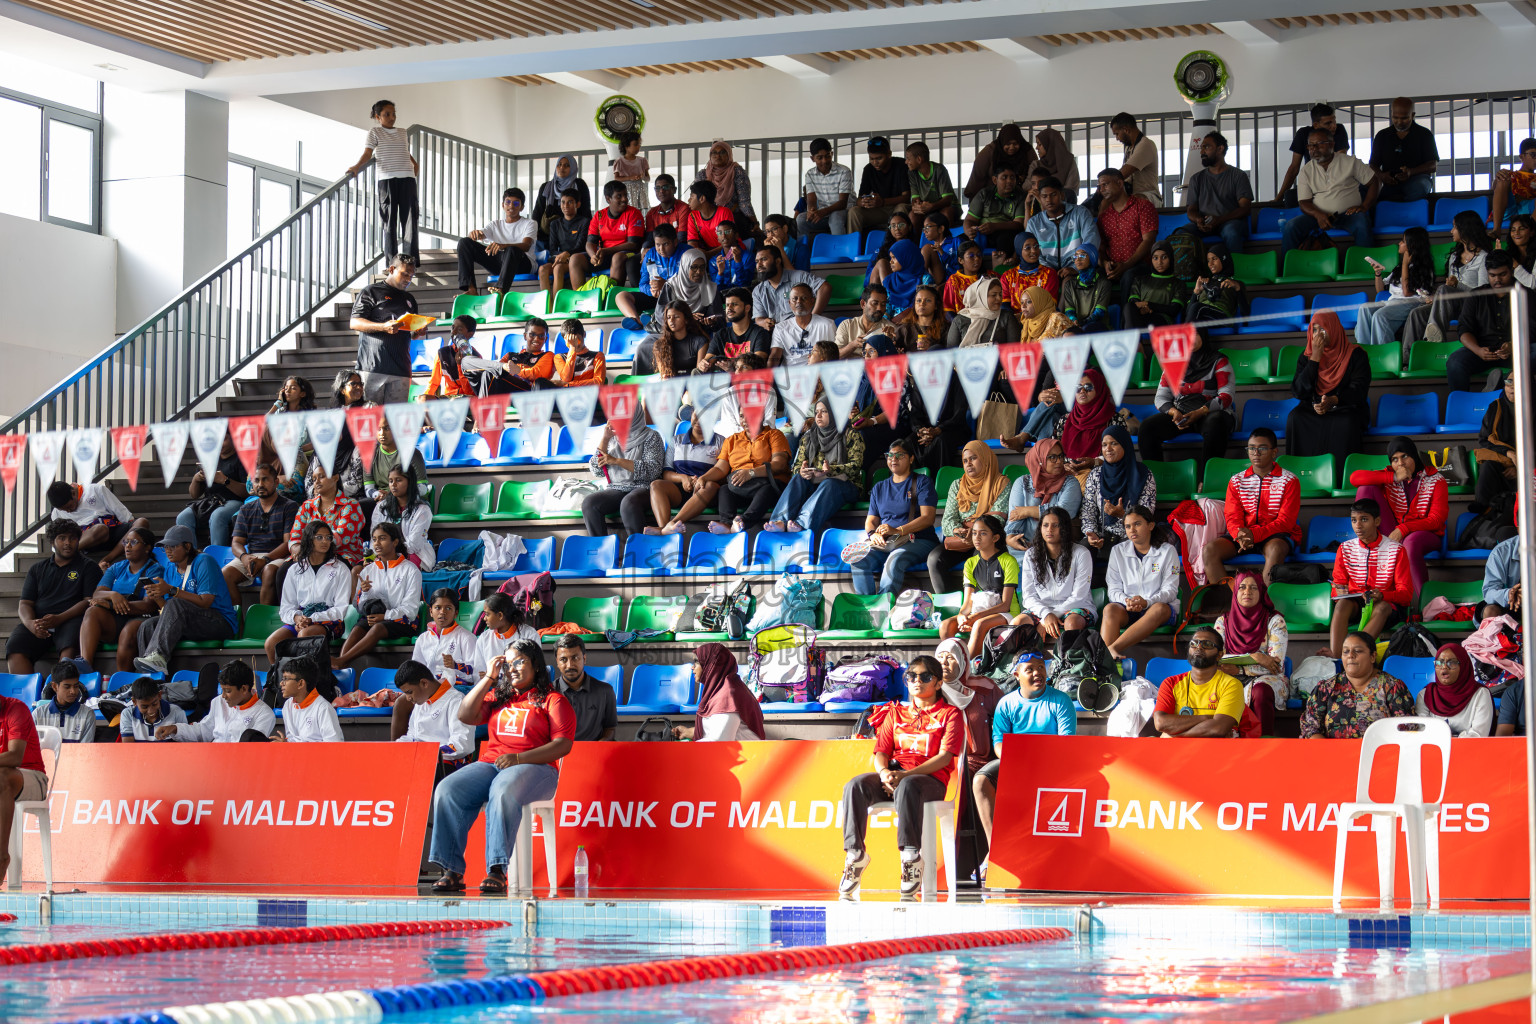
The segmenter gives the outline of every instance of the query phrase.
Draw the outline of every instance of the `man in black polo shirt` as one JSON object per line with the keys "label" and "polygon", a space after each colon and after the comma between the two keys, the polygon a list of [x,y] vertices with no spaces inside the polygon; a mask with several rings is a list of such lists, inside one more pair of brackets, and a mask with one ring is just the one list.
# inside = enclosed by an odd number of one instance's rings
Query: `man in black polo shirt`
{"label": "man in black polo shirt", "polygon": [[359,292],[352,311],[349,328],[359,333],[357,368],[363,379],[366,400],[380,404],[398,403],[408,401],[411,372],[410,339],[426,337],[426,327],[413,334],[395,329],[400,317],[418,312],[417,300],[407,292],[415,275],[415,263],[402,253],[391,262],[384,281],[370,284]]}
{"label": "man in black polo shirt", "polygon": [[870,139],[867,145],[868,163],[862,172],[857,198],[851,202],[848,212],[848,229],[851,234],[872,230],[884,230],[892,214],[909,212],[910,190],[905,162],[893,161],[888,138],[878,136]]}
{"label": "man in black polo shirt", "polygon": [[1393,100],[1390,109],[1391,125],[1374,135],[1369,166],[1379,173],[1382,183],[1378,199],[1382,201],[1407,202],[1427,198],[1434,190],[1434,177],[1438,163],[1438,151],[1434,134],[1427,128],[1414,122],[1414,102],[1404,96]]}
{"label": "man in black polo shirt", "polygon": [[737,357],[748,352],[755,352],[767,357],[771,347],[771,333],[757,324],[752,317],[752,293],[745,288],[732,288],[724,291],[723,302],[725,324],[712,334],[707,351],[705,368],[711,370],[725,370]]}
{"label": "man in black polo shirt", "polygon": [[559,690],[569,702],[576,716],[575,741],[613,741],[617,726],[616,695],[610,685],[585,673],[585,649],[582,640],[574,634],[564,634],[557,643],[556,660]]}
{"label": "man in black polo shirt", "polygon": [[[1465,300],[1456,318],[1463,348],[1453,351],[1446,359],[1446,374],[1451,391],[1467,391],[1472,389],[1471,378],[1475,375],[1511,366],[1513,338],[1510,299],[1501,291],[1519,287],[1513,276],[1514,262],[1508,250],[1496,250],[1486,255],[1488,286],[1501,292],[1473,295]],[[1536,313],[1532,313],[1528,329],[1536,329]]]}
{"label": "man in black polo shirt", "polygon": [[237,513],[231,536],[231,561],[221,569],[233,602],[239,606],[238,588],[246,582],[257,579],[261,581],[261,604],[278,605],[277,568],[289,555],[287,539],[299,507],[298,503],[278,493],[275,469],[262,462],[249,477],[249,491],[257,500],[246,502]]}
{"label": "man in black polo shirt", "polygon": [[7,671],[14,674],[31,674],[38,659],[55,653],[60,659],[78,656],[80,626],[90,598],[102,578],[102,571],[96,563],[80,554],[81,527],[71,519],[54,519],[44,533],[53,553],[51,557],[32,566],[25,577],[19,603],[20,624],[13,630],[6,647]]}

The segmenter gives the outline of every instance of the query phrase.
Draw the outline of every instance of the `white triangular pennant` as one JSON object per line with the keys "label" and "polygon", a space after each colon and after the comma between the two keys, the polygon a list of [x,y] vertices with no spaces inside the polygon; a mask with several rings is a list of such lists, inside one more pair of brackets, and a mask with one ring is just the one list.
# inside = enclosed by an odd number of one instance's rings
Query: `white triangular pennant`
{"label": "white triangular pennant", "polygon": [[655,427],[665,441],[670,443],[674,436],[678,420],[678,412],[689,380],[688,376],[675,376],[670,378],[647,381],[641,387],[641,394],[647,411]]}
{"label": "white triangular pennant", "polygon": [[269,414],[266,421],[267,431],[283,469],[283,475],[291,478],[296,468],[298,451],[303,437],[305,414],[301,412]]}
{"label": "white triangular pennant", "polygon": [[317,458],[327,476],[336,476],[335,455],[343,433],[346,429],[345,408],[324,409],[305,412],[305,427]]}
{"label": "white triangular pennant", "polygon": [[33,431],[28,438],[30,452],[34,467],[45,489],[55,480],[67,441],[67,431]]}
{"label": "white triangular pennant", "polygon": [[[420,439],[425,421],[426,409],[422,403],[407,402],[384,405],[384,413],[395,443],[396,451],[402,454],[403,460],[409,460]],[[438,456],[443,459],[451,458],[454,453],[452,449],[445,450],[439,437]],[[404,461],[403,465],[410,465],[409,461]],[[462,419],[459,427],[462,432]]]}
{"label": "white triangular pennant", "polygon": [[1105,378],[1116,406],[1122,401],[1139,347],[1139,330],[1123,331],[1090,335],[1092,347],[1101,371]]}
{"label": "white triangular pennant", "polygon": [[157,458],[161,466],[165,486],[169,488],[178,472],[188,443],[190,425],[184,420],[151,424],[150,429],[153,437]]}
{"label": "white triangular pennant", "polygon": [[844,430],[864,375],[863,360],[837,360],[818,364],[822,385],[838,429]]}
{"label": "white triangular pennant", "polygon": [[995,381],[998,359],[998,351],[995,345],[979,345],[954,350],[954,369],[966,394],[971,416],[979,416],[983,405],[992,389]]}
{"label": "white triangular pennant", "polygon": [[775,382],[784,400],[786,414],[793,430],[812,415],[815,391],[819,376],[819,367],[809,363],[795,366],[779,366],[774,369]]}
{"label": "white triangular pennant", "polygon": [[582,449],[587,430],[597,407],[599,389],[595,386],[561,388],[554,391],[556,405],[578,451]]}
{"label": "white triangular pennant", "polygon": [[90,482],[95,476],[98,458],[103,442],[104,432],[99,428],[69,430],[67,440],[67,447],[78,478],[83,483]]}
{"label": "white triangular pennant", "polygon": [[707,444],[713,438],[724,400],[731,392],[729,372],[714,372],[714,373],[690,376],[688,390],[693,402],[695,420],[700,424],[702,440]]}
{"label": "white triangular pennant", "polygon": [[1087,335],[1071,335],[1041,340],[1042,350],[1067,410],[1071,411],[1074,401],[1076,388],[1087,365],[1092,339]]}
{"label": "white triangular pennant", "polygon": [[533,390],[512,395],[513,404],[518,413],[520,424],[525,436],[542,436],[551,424],[554,412],[555,390]]}
{"label": "white triangular pennant", "polygon": [[469,409],[470,401],[468,397],[460,396],[436,400],[426,404],[426,408],[430,413],[433,425],[437,433],[440,458],[449,459],[455,455]]}
{"label": "white triangular pennant", "polygon": [[957,349],[931,349],[927,351],[914,351],[907,354],[907,370],[915,384],[927,410],[930,423],[937,423],[942,415],[943,407],[950,387]]}
{"label": "white triangular pennant", "polygon": [[224,440],[227,432],[228,422],[227,418],[210,418],[191,421],[190,432],[191,443],[208,486],[214,482]]}

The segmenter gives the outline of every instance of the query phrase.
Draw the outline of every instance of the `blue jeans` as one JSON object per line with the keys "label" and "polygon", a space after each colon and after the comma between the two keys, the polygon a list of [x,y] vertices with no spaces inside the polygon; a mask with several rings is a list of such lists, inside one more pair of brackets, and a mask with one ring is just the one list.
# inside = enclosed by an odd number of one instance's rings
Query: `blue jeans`
{"label": "blue jeans", "polygon": [[1379,201],[1408,202],[1424,199],[1434,193],[1434,177],[1429,174],[1421,174],[1410,177],[1406,182],[1383,185],[1379,193]]}
{"label": "blue jeans", "polygon": [[1470,350],[1463,347],[1451,352],[1446,361],[1446,373],[1449,386],[1452,391],[1471,391],[1471,377],[1502,367],[1507,368],[1511,366],[1511,360],[1485,361]]}
{"label": "blue jeans", "polygon": [[1050,436],[1057,422],[1066,416],[1067,411],[1064,403],[1052,405],[1039,403],[1026,417],[1023,430],[1036,440]]}
{"label": "blue jeans", "polygon": [[461,874],[465,869],[464,850],[469,832],[482,807],[486,808],[485,861],[487,868],[505,867],[510,861],[525,806],[531,803],[552,799],[557,791],[558,771],[553,765],[514,765],[499,771],[490,762],[475,762],[451,774],[439,784],[433,798],[434,820],[429,860],[449,871]]}
{"label": "blue jeans", "polygon": [[[1355,245],[1363,247],[1374,246],[1374,235],[1370,212],[1363,210],[1351,215],[1340,213],[1332,214],[1332,230],[1346,231],[1353,235]],[[1308,214],[1301,214],[1285,222],[1281,247],[1281,256],[1300,245],[1319,227],[1316,220]]]}
{"label": "blue jeans", "polygon": [[1355,341],[1362,345],[1387,344],[1393,342],[1414,309],[1424,304],[1419,298],[1394,297],[1378,308],[1361,310],[1355,330]]}
{"label": "blue jeans", "polygon": [[[211,514],[208,524],[210,545],[229,546],[231,542],[234,519],[243,505],[242,501],[232,499]],[[197,531],[197,520],[193,508],[189,506],[177,514],[176,523]]]}
{"label": "blue jeans", "polygon": [[772,522],[796,521],[803,529],[819,532],[835,513],[857,499],[859,491],[855,485],[842,479],[828,478],[814,485],[797,473],[792,476],[769,517]]}
{"label": "blue jeans", "polygon": [[803,213],[796,215],[798,235],[809,251],[810,242],[814,235],[828,233],[840,235],[847,233],[847,210],[838,210],[814,223]]}
{"label": "blue jeans", "polygon": [[[1243,253],[1248,237],[1248,228],[1247,219],[1241,217],[1223,223],[1218,230],[1223,242],[1232,253]],[[1178,227],[1173,233],[1182,232],[1194,235],[1203,239],[1205,234],[1191,223]]]}
{"label": "blue jeans", "polygon": [[852,565],[854,591],[859,595],[886,594],[895,594],[900,591],[906,574],[911,566],[925,563],[929,554],[936,545],[936,541],[931,539],[914,539],[892,551],[872,549],[864,559]]}

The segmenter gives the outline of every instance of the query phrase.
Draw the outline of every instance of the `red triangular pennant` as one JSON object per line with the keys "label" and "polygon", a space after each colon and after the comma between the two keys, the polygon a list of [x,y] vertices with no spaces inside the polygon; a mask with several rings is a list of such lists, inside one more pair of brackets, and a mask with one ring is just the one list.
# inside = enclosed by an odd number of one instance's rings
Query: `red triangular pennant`
{"label": "red triangular pennant", "polygon": [[346,409],[346,420],[354,441],[354,445],[360,456],[365,473],[371,471],[371,464],[377,442],[378,433],[384,417],[384,409],[380,406],[353,406]]}
{"label": "red triangular pennant", "polygon": [[231,418],[227,426],[228,432],[235,450],[248,474],[254,473],[265,429],[265,415],[255,415]]}
{"label": "red triangular pennant", "polygon": [[499,453],[499,444],[511,396],[507,394],[497,394],[471,398],[470,404],[476,431],[484,437],[493,455]]}
{"label": "red triangular pennant", "polygon": [[[0,435],[0,477],[7,492],[13,491],[16,483],[27,441],[26,435]],[[137,467],[136,462],[130,479],[136,480]],[[140,433],[141,440],[145,429],[142,425],[136,428]]]}
{"label": "red triangular pennant", "polygon": [[1194,351],[1197,328],[1192,324],[1152,327],[1151,332],[1151,345],[1160,362],[1169,385],[1177,392],[1177,387],[1183,380],[1187,365]]}
{"label": "red triangular pennant", "polygon": [[867,377],[889,424],[897,423],[901,397],[905,386],[907,357],[904,353],[865,360]]}
{"label": "red triangular pennant", "polygon": [[1021,409],[1031,408],[1035,383],[1043,363],[1043,351],[1038,341],[998,345],[1000,363],[1011,384]]}
{"label": "red triangular pennant", "polygon": [[732,374],[731,382],[749,437],[756,440],[761,431],[763,423],[763,414],[774,394],[775,389],[772,369],[761,369]]}
{"label": "red triangular pennant", "polygon": [[603,385],[599,387],[598,397],[609,426],[622,447],[626,446],[639,397],[639,385],[631,384],[614,385]]}
{"label": "red triangular pennant", "polygon": [[112,428],[111,432],[117,459],[123,469],[132,491],[136,491],[143,448],[148,429],[146,425],[138,425]]}

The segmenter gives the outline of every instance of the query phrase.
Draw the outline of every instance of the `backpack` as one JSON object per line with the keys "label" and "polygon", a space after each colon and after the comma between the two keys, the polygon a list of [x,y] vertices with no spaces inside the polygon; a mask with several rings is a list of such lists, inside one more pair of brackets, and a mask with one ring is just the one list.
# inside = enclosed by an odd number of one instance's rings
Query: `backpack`
{"label": "backpack", "polygon": [[995,678],[1010,677],[1020,655],[1043,653],[1042,642],[1035,624],[992,627],[984,638],[982,652],[976,661],[975,672]]}
{"label": "backpack", "polygon": [[[517,575],[505,581],[497,591],[511,598],[523,615],[524,623],[536,630],[547,628],[555,624],[555,606],[554,602],[555,584],[553,577],[547,571]],[[475,623],[474,632],[478,634],[485,628],[485,614],[483,610]]]}
{"label": "backpack", "polygon": [[268,669],[261,698],[272,708],[280,708],[284,702],[281,692],[279,666],[284,659],[295,658],[304,658],[316,664],[320,669],[314,689],[327,701],[334,702],[339,691],[331,666],[329,637],[323,636],[293,637],[279,642],[277,646],[278,661]]}
{"label": "backpack", "polygon": [[1274,567],[1272,574],[1271,583],[1283,583],[1289,585],[1313,585],[1323,583],[1327,578],[1327,570],[1325,566],[1315,563],[1283,563]]}
{"label": "backpack", "polygon": [[824,670],[823,656],[817,644],[815,630],[799,623],[786,623],[758,631],[752,637],[747,685],[764,703],[787,701],[801,703],[815,701],[821,693]]}
{"label": "backpack", "polygon": [[1189,232],[1176,231],[1165,240],[1173,251],[1172,275],[1188,283],[1208,273],[1206,249],[1202,238]]}
{"label": "backpack", "polygon": [[540,511],[545,514],[579,511],[585,498],[601,489],[595,480],[572,477],[561,477],[553,482],[548,491],[543,494],[540,503]]}
{"label": "backpack", "polygon": [[674,738],[670,721],[664,717],[651,717],[644,720],[638,728],[635,737],[635,741],[672,741]]}
{"label": "backpack", "polygon": [[1097,632],[1089,627],[1079,630],[1063,630],[1055,643],[1054,666],[1050,679],[1051,685],[1073,696],[1086,708],[1096,711],[1108,711],[1119,697],[1120,668]]}
{"label": "backpack", "polygon": [[881,655],[871,658],[841,663],[828,672],[821,698],[821,702],[838,701],[851,701],[875,703],[891,699],[902,699],[895,692],[899,663],[891,656]]}
{"label": "backpack", "polygon": [[1514,499],[1512,494],[1501,494],[1482,511],[1476,514],[1462,530],[1451,547],[1458,550],[1491,548],[1518,532],[1513,522]]}
{"label": "backpack", "polygon": [[897,596],[888,619],[886,630],[913,630],[934,628],[933,618],[934,608],[931,595],[926,591],[915,589],[904,590]]}
{"label": "backpack", "polygon": [[1413,658],[1434,658],[1442,644],[1440,640],[1421,623],[1404,623],[1394,632],[1385,649],[1385,657],[1398,656]]}
{"label": "backpack", "polygon": [[747,631],[754,633],[772,626],[789,623],[799,623],[813,630],[818,627],[817,609],[822,600],[822,581],[786,571],[774,583],[774,594],[777,600],[762,602],[747,627]]}
{"label": "backpack", "polygon": [[728,584],[714,584],[704,593],[691,598],[677,621],[675,632],[697,631],[723,633],[730,639],[739,640],[745,637],[753,601],[747,579],[741,579],[733,588]]}

